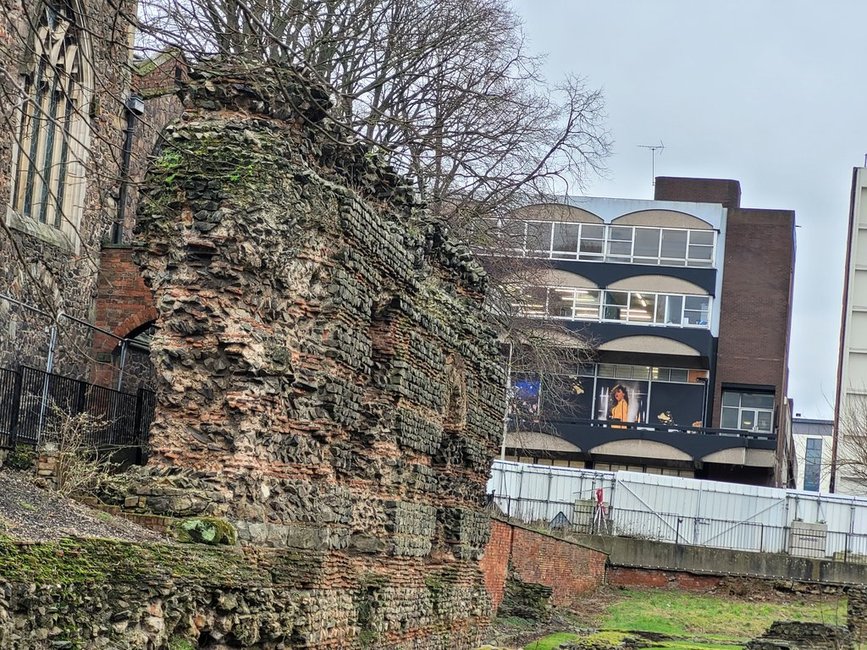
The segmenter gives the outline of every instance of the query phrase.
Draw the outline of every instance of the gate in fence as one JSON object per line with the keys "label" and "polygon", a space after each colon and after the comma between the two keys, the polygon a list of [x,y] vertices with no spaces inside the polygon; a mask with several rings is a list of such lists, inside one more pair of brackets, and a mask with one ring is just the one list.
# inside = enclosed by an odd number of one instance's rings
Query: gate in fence
{"label": "gate in fence", "polygon": [[13,448],[19,444],[37,445],[45,436],[58,436],[64,426],[69,426],[70,417],[85,415],[88,421],[86,427],[82,427],[84,443],[93,447],[145,447],[155,407],[155,394],[149,390],[139,389],[135,394],[127,393],[64,376],[23,366],[16,370],[0,368],[0,448]]}

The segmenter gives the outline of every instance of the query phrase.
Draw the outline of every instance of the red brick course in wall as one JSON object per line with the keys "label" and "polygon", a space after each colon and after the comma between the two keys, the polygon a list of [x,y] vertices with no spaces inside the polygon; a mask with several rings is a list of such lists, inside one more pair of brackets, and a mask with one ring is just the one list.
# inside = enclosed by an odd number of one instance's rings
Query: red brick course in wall
{"label": "red brick course in wall", "polygon": [[518,526],[495,520],[492,524],[491,536],[480,564],[484,577],[485,584],[496,610],[502,600],[509,571],[522,582],[545,585],[552,588],[551,604],[567,608],[574,605],[577,597],[592,592],[605,583],[607,555],[601,551]]}
{"label": "red brick course in wall", "polygon": [[723,578],[716,576],[690,574],[692,573],[649,569],[618,567],[608,567],[606,579],[608,585],[616,587],[666,588],[690,591],[705,592],[717,587],[723,582]]}
{"label": "red brick course in wall", "polygon": [[[100,328],[122,338],[156,319],[157,314],[152,293],[145,284],[139,269],[132,261],[130,246],[105,247],[101,252],[97,299],[95,305],[95,325]],[[117,347],[118,340],[110,336],[97,332],[94,337],[93,344],[94,355],[101,361]],[[110,378],[111,369],[107,366],[102,366],[99,371],[106,373],[106,377],[94,377],[94,383],[105,384]]]}
{"label": "red brick course in wall", "polygon": [[513,526],[494,519],[491,523],[491,534],[480,563],[480,567],[483,573],[485,586],[491,597],[494,610],[496,611],[503,599],[508,571],[512,540]]}

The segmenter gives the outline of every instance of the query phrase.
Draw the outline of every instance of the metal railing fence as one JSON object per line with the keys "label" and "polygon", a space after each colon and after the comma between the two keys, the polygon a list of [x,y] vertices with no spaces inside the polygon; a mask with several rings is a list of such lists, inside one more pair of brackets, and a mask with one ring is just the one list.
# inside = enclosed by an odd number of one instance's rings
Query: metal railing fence
{"label": "metal railing fence", "polygon": [[18,371],[0,367],[0,447],[13,448],[19,444],[38,445],[44,438],[58,435],[67,417],[85,414],[90,418],[84,443],[94,447],[122,446],[127,447],[145,447],[155,407],[155,394],[145,389],[139,389],[135,394],[123,392],[103,386],[33,368],[22,366]]}

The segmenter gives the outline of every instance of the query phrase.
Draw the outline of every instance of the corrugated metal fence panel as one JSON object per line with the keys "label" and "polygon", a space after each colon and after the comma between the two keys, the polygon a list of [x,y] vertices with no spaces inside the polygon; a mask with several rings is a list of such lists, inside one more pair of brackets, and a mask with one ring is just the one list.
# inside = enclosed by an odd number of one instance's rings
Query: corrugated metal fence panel
{"label": "corrugated metal fence panel", "polygon": [[595,499],[595,489],[602,488],[604,494],[609,494],[614,482],[614,474],[610,472],[532,465],[496,460],[493,465],[491,477],[488,482],[488,493],[494,493],[495,504],[506,514],[527,521],[545,520],[549,522],[565,520],[574,525],[581,514],[576,515],[576,501],[591,501]]}
{"label": "corrugated metal fence panel", "polygon": [[[581,528],[594,517],[595,490],[602,487],[611,533],[687,544],[765,552],[789,552],[791,524],[796,521],[827,526],[827,536],[823,543],[825,556],[867,562],[867,498],[825,494],[631,472],[606,472],[495,461],[488,489],[495,492],[498,507],[525,520],[568,521],[573,527]],[[592,528],[599,531],[599,521],[594,521]]]}

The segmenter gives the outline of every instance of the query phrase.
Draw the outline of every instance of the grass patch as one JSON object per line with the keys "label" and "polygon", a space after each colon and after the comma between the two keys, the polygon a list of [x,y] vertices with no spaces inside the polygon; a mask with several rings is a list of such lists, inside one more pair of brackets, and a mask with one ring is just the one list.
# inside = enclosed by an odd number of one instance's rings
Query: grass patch
{"label": "grass patch", "polygon": [[562,632],[549,635],[530,643],[524,647],[524,650],[557,650],[561,644],[578,640],[579,636],[575,634]]}
{"label": "grass patch", "polygon": [[654,645],[655,650],[743,650],[744,646],[740,645],[721,644],[715,643],[706,643],[695,641],[668,641],[658,645]]}
{"label": "grass patch", "polygon": [[765,632],[773,621],[782,620],[811,621],[845,625],[846,615],[845,599],[833,598],[826,601],[772,602],[737,600],[730,597],[658,590],[625,590],[622,597],[608,607],[606,616],[600,627],[621,630],[639,630],[683,637],[703,636],[713,640],[747,641]]}

